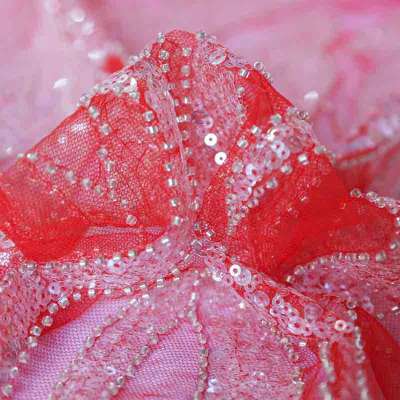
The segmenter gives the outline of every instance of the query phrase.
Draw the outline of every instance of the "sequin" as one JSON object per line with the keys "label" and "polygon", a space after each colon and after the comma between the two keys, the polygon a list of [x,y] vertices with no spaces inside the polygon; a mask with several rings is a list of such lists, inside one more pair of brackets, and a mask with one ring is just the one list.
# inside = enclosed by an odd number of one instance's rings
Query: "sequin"
{"label": "sequin", "polygon": [[218,140],[217,136],[215,134],[211,133],[209,134],[207,134],[204,139],[204,142],[206,145],[211,147],[216,145]]}
{"label": "sequin", "polygon": [[137,221],[137,218],[133,215],[129,214],[126,218],[126,223],[131,226],[136,225]]}
{"label": "sequin", "polygon": [[241,272],[241,267],[239,265],[235,264],[233,264],[232,266],[231,264],[229,271],[232,276],[235,277],[239,276]]}
{"label": "sequin", "polygon": [[182,55],[186,57],[189,57],[191,55],[192,49],[187,47],[186,47],[182,49]]}
{"label": "sequin", "polygon": [[151,135],[156,135],[158,132],[159,131],[158,126],[154,125],[153,126],[149,126],[146,128],[148,133]]}
{"label": "sequin", "polygon": [[215,155],[214,159],[217,165],[222,165],[226,162],[227,156],[225,152],[219,152]]}
{"label": "sequin", "polygon": [[224,49],[223,48],[219,48],[215,50],[208,56],[208,60],[210,64],[214,65],[218,65],[223,63],[226,59],[226,53]]}
{"label": "sequin", "polygon": [[169,52],[163,49],[159,52],[159,58],[162,60],[167,60],[169,57]]}
{"label": "sequin", "polygon": [[239,75],[244,78],[248,78],[250,74],[248,70],[244,68],[242,68],[241,70],[240,68]]}
{"label": "sequin", "polygon": [[154,113],[151,111],[146,111],[143,115],[145,121],[150,122],[154,119]]}

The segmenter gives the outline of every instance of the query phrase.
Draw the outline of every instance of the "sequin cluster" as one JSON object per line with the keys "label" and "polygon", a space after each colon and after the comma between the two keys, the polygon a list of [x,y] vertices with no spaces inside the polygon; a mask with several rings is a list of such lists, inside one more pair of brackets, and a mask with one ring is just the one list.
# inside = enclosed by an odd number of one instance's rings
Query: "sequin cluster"
{"label": "sequin cluster", "polygon": [[[297,268],[284,285],[253,269],[215,240],[215,234],[209,227],[202,233],[196,212],[201,208],[201,197],[215,173],[225,173],[227,194],[225,199],[228,222],[227,234],[232,234],[249,211],[270,191],[275,190],[297,165],[308,166],[310,153],[325,154],[326,150],[314,141],[306,115],[292,107],[284,113],[276,113],[263,124],[246,127],[247,111],[242,100],[246,94],[244,82],[256,75],[268,86],[271,78],[260,62],[253,68],[218,45],[212,37],[201,32],[196,35],[185,34],[186,47],[176,46],[169,35],[159,34],[156,44],[129,59],[129,65],[82,97],[77,111],[84,115],[96,140],[96,163],[104,174],[100,183],[91,176],[81,174],[34,150],[21,157],[19,162],[27,163],[49,179],[67,181],[72,195],[78,193],[104,200],[107,207],[118,204],[117,220],[122,227],[137,236],[145,214],[137,211],[146,195],[135,184],[135,176],[126,164],[117,174],[115,168],[120,161],[113,152],[111,139],[120,134],[108,120],[101,101],[120,102],[131,108],[131,118],[140,120],[142,130],[135,136],[133,149],[144,147],[144,154],[153,154],[154,169],[158,159],[164,159],[160,169],[167,220],[164,225],[147,229],[156,238],[149,243],[125,248],[111,254],[96,254],[86,257],[77,251],[62,260],[40,263],[29,262],[3,237],[2,264],[7,266],[0,287],[2,313],[1,328],[10,341],[12,337],[11,327],[19,332],[5,347],[8,357],[1,357],[5,378],[1,377],[3,395],[10,398],[20,366],[28,361],[28,350],[37,346],[39,337],[54,323],[57,313],[73,303],[102,296],[126,299],[126,304],[119,313],[108,318],[87,337],[80,352],[54,387],[50,399],[88,398],[109,399],[117,395],[163,341],[187,323],[197,340],[198,354],[194,399],[249,398],[300,399],[304,390],[307,366],[321,365],[325,373],[319,388],[325,399],[332,399],[332,387],[337,381],[331,347],[336,343],[344,355],[356,358],[356,395],[368,400],[368,389],[363,367],[365,357],[355,309],[358,304],[372,314],[374,298],[365,298],[348,284],[343,293],[343,281],[332,279],[339,268],[365,266],[373,256],[377,269],[388,260],[386,251],[392,251],[390,260],[397,258],[398,241],[393,239],[388,248],[372,256],[365,253],[349,255],[336,254]],[[398,204],[369,192],[364,200],[386,209],[394,219],[394,229],[399,228]],[[137,202],[128,202],[121,187],[134,189]],[[228,91],[230,95],[221,110],[213,111],[212,105],[226,100]],[[57,146],[65,147],[69,139],[60,134]],[[168,76],[177,67],[180,79],[174,82]],[[178,67],[175,61],[176,53],[185,60]],[[73,134],[82,134],[81,127],[72,126]],[[351,195],[357,199],[364,196],[356,189]],[[92,226],[87,235],[97,233],[99,228]],[[328,299],[312,298],[322,294],[329,294]],[[11,263],[20,267],[14,270],[7,267]],[[214,89],[209,97],[206,92],[210,86]],[[122,179],[126,176],[130,179],[128,185]],[[222,75],[218,72],[223,66],[226,70]],[[227,122],[226,114],[235,116]],[[15,307],[17,300],[27,300]]]}

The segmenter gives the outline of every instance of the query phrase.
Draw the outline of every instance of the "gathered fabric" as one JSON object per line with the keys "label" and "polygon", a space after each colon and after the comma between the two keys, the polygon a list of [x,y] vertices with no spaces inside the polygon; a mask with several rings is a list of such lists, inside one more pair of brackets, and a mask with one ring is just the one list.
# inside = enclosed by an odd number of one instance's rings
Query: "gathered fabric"
{"label": "gathered fabric", "polygon": [[[272,86],[270,74],[261,62],[250,64],[209,35],[176,30],[157,37],[156,41],[128,60],[127,65],[81,96],[76,110],[0,175],[0,226],[3,233],[0,245],[0,385],[3,398],[42,398],[51,383],[50,399],[330,399],[397,399],[400,394],[400,358],[398,319],[400,314],[399,263],[400,205],[396,199],[370,191],[377,165],[390,165],[398,139],[378,134],[380,129],[400,129],[396,101],[370,119],[369,128],[358,134],[367,136],[374,127],[375,141],[368,149],[355,146],[342,157],[336,157],[317,139],[309,114],[296,108]],[[30,396],[27,387],[37,379],[43,380],[43,387]]]}

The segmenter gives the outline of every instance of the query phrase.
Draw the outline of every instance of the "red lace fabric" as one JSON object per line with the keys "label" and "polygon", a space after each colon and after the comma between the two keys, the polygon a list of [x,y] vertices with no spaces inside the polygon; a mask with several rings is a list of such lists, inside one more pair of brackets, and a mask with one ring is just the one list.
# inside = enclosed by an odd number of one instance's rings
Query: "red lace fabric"
{"label": "red lace fabric", "polygon": [[173,31],[130,60],[130,64],[82,97],[78,109],[51,133],[3,173],[0,180],[0,224],[3,232],[1,262],[0,377],[3,397],[16,397],[29,376],[28,357],[36,352],[49,335],[76,329],[79,343],[71,343],[63,356],[68,365],[52,382],[51,399],[190,399],[397,399],[400,393],[399,372],[400,363],[398,322],[399,304],[399,205],[396,200],[348,188],[331,155],[315,139],[307,114],[296,109],[270,85],[269,76],[260,62],[251,66],[205,34]]}

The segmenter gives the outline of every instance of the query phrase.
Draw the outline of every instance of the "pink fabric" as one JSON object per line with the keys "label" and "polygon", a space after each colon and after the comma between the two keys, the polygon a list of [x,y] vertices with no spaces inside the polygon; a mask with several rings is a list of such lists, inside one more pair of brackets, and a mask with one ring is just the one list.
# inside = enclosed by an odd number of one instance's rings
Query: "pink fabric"
{"label": "pink fabric", "polygon": [[[0,95],[0,120],[6,122],[0,126],[0,157],[2,170],[6,170],[18,153],[26,151],[51,130],[73,110],[82,93],[108,75],[107,59],[112,56],[127,62],[129,54],[137,53],[161,31],[179,28],[193,31],[204,29],[237,53],[252,61],[261,60],[271,74],[276,88],[301,108],[310,112],[317,138],[337,155],[337,163],[345,182],[350,188],[361,185],[363,190],[376,190],[384,196],[399,197],[400,183],[397,172],[400,128],[400,82],[397,75],[400,68],[399,26],[400,8],[397,1],[281,1],[215,1],[203,2],[171,1],[167,2],[127,1],[47,1],[34,3],[8,0],[3,2],[0,52],[7,57],[7,62],[1,63],[2,91]],[[284,399],[296,397],[289,375],[294,373],[293,360],[259,326],[265,314],[256,308],[243,318],[235,310],[242,305],[242,297],[207,280],[201,288],[200,313],[213,337],[210,348],[217,353],[225,346],[243,362],[244,368],[257,366],[260,372],[251,378],[273,383],[270,390],[255,392],[254,398]],[[98,300],[80,315],[80,311],[67,323],[51,329],[39,338],[40,346],[32,352],[30,363],[19,375],[14,398],[20,400],[37,400],[46,398],[64,370],[68,367],[90,332],[123,305],[125,300]],[[154,351],[118,394],[119,399],[186,399],[193,395],[198,381],[198,338],[187,320],[162,341],[162,345]],[[346,277],[364,282],[375,279],[371,287],[341,289],[348,282],[339,282],[335,269],[343,261],[317,262],[320,268],[318,277],[299,266],[299,281],[287,292],[277,284],[296,306],[302,311],[304,298],[299,292],[305,291],[310,297],[330,293],[345,303],[350,293],[362,303],[364,294],[371,295],[385,311],[395,306],[395,302],[386,304],[376,293],[389,285],[390,278],[380,276],[380,267],[371,262],[365,275],[359,273],[357,261],[345,260]],[[308,371],[307,391],[304,398],[317,399],[320,394],[317,386],[326,379],[325,372],[318,366],[317,341],[310,340],[312,349],[300,347],[300,367]],[[224,371],[224,388],[233,386],[232,381],[242,373],[234,358],[218,368]],[[374,154],[377,147],[384,149],[361,166],[357,174],[347,168],[362,152]],[[394,339],[399,339],[398,323],[388,317],[381,323]],[[254,389],[237,385],[231,398],[244,397]],[[222,398],[222,387],[208,385],[206,392],[212,398]],[[266,355],[261,360],[251,354],[254,349],[246,347],[249,339],[260,344],[256,351]],[[195,278],[190,277],[179,286],[182,299]],[[347,312],[340,302],[331,302],[337,316]],[[385,399],[376,382],[372,399]],[[374,382],[373,361],[366,369],[370,381]],[[155,293],[156,302],[163,304],[165,293]],[[133,277],[139,281],[149,273],[145,269]],[[347,343],[341,342],[338,351],[347,354]],[[109,334],[124,330],[116,322]],[[127,321],[134,326],[137,316],[128,314]],[[157,320],[150,311],[143,320]],[[165,264],[150,266],[163,272]],[[93,363],[78,365],[90,371]],[[344,365],[351,370],[351,360],[343,360]],[[117,347],[111,361],[118,362]],[[232,332],[236,335],[231,343],[227,338]],[[177,294],[175,304],[184,303]],[[324,287],[325,280],[330,282],[330,288]],[[367,201],[379,204],[375,197]],[[398,265],[391,260],[395,272]],[[368,311],[369,304],[366,300],[364,306]],[[392,295],[397,299],[394,287]]]}
{"label": "pink fabric", "polygon": [[[42,3],[19,6],[18,1],[3,1],[2,43],[0,51],[7,56],[7,63],[2,63],[3,89],[0,98],[1,120],[6,121],[1,130],[0,157],[6,162],[50,131],[60,119],[71,111],[84,90],[105,75],[101,68],[107,55],[115,54],[126,60],[127,54],[137,52],[158,32],[177,28],[193,30],[204,29],[249,60],[259,59],[266,64],[280,90],[298,106],[312,112],[317,136],[334,151],[344,155],[354,149],[370,148],[372,144],[356,138],[374,113],[394,102],[391,97],[399,92],[397,75],[400,59],[398,46],[393,45],[398,39],[398,9],[396,0],[374,1],[366,3],[358,0],[324,2],[304,0],[295,3],[284,0],[270,2],[254,1],[250,3],[218,1],[203,3],[172,2],[120,1],[102,0],[95,3],[73,0],[61,3],[56,0],[49,0]],[[384,175],[385,165],[380,168],[370,187],[393,196],[398,194],[398,186],[393,184],[395,177]],[[333,109],[330,103],[335,99],[341,100]],[[84,10],[82,22],[79,10]],[[80,21],[74,23],[71,16]]]}
{"label": "pink fabric", "polygon": [[[44,336],[39,347],[32,352],[32,357],[28,366],[25,370],[21,381],[21,385],[14,398],[18,400],[31,399],[46,399],[52,388],[57,382],[60,372],[66,369],[68,365],[80,348],[85,339],[96,326],[100,324],[106,316],[114,313],[128,301],[121,300],[112,302],[103,301],[99,302],[86,312],[77,320],[73,321],[61,329],[57,329]],[[153,396],[147,396],[148,399],[166,398],[189,398],[195,389],[196,375],[189,372],[196,370],[197,359],[195,355],[198,350],[198,346],[189,326],[183,326],[174,334],[170,336],[162,346],[153,353],[143,366],[138,375],[129,381],[120,396],[121,400],[130,399],[142,399],[144,390],[154,392]],[[179,391],[177,391],[177,380],[179,376]],[[184,374],[185,380],[181,380]]]}
{"label": "pink fabric", "polygon": [[15,399],[22,399],[30,398],[41,399],[45,399],[57,381],[59,374],[72,360],[75,354],[79,349],[86,336],[103,320],[105,315],[115,311],[125,303],[120,301],[109,304],[100,302],[94,306],[88,311],[82,315],[80,319],[73,321],[61,329],[57,329],[44,336],[40,346],[32,352],[32,358],[25,371],[24,377],[21,381],[21,389],[16,394]]}

